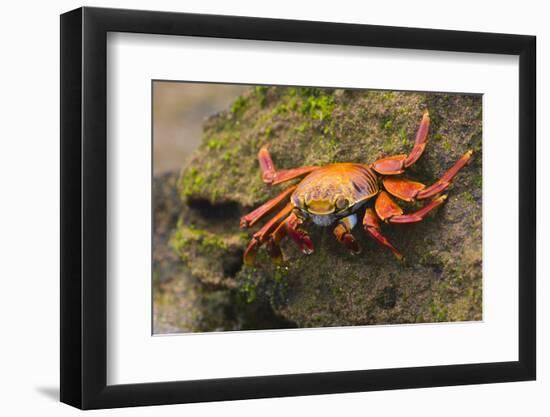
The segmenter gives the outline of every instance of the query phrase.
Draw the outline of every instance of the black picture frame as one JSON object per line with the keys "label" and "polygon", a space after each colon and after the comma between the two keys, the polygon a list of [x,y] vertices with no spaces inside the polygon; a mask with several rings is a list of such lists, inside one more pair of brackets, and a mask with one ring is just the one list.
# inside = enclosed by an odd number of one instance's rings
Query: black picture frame
{"label": "black picture frame", "polygon": [[[531,36],[303,21],[146,11],[94,8],[85,7],[61,15],[61,310],[61,401],[79,408],[86,409],[290,396],[533,380],[536,376],[536,118],[536,38]],[[107,386],[106,300],[107,296],[106,250],[107,236],[107,180],[106,42],[108,32],[121,32],[346,45],[515,55],[519,56],[519,304],[519,361],[505,362],[249,377]]]}

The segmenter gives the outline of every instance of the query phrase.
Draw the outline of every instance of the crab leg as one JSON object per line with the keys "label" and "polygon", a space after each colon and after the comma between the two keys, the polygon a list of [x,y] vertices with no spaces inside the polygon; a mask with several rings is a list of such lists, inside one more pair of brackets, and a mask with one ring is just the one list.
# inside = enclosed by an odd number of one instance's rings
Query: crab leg
{"label": "crab leg", "polygon": [[304,254],[311,254],[314,250],[313,244],[309,235],[303,230],[299,228],[304,221],[294,213],[291,213],[285,220],[283,223],[287,234],[297,245]]}
{"label": "crab leg", "polygon": [[282,236],[277,241],[277,238],[273,237],[274,231],[269,237],[266,243],[266,250],[273,262],[277,265],[281,265],[283,262],[283,254],[279,245],[278,241],[283,238],[285,234],[283,229]]}
{"label": "crab leg", "polygon": [[291,203],[288,203],[282,210],[275,215],[275,216],[253,235],[252,239],[243,256],[243,262],[247,265],[252,266],[254,263],[256,254],[258,249],[267,239],[269,234],[277,227],[284,217],[288,215],[292,210],[293,207]]}
{"label": "crab leg", "polygon": [[472,156],[473,152],[472,150],[469,150],[456,162],[454,166],[449,169],[438,181],[429,187],[424,190],[420,191],[417,196],[417,199],[423,199],[428,198],[446,189],[450,185],[451,181],[454,177],[464,166],[468,164]]}
{"label": "crab leg", "polygon": [[403,256],[380,232],[380,228],[377,217],[375,213],[371,208],[367,208],[363,220],[363,226],[365,231],[378,243],[390,249],[399,260],[403,260]]}
{"label": "crab leg", "polygon": [[410,202],[414,201],[417,197],[418,193],[427,187],[422,183],[401,178],[387,177],[382,180],[385,190],[392,195],[401,199],[405,201]]}
{"label": "crab leg", "polygon": [[395,175],[403,173],[405,169],[414,164],[421,156],[426,146],[430,120],[428,110],[424,114],[416,135],[414,146],[409,155],[396,155],[380,159],[374,162],[370,167],[380,174],[387,175]]}
{"label": "crab leg", "polygon": [[283,255],[279,244],[282,239],[287,235],[286,229],[285,222],[281,222],[278,226],[269,236],[266,243],[266,250],[274,263],[280,266],[283,262]]}
{"label": "crab leg", "polygon": [[431,201],[419,210],[413,213],[404,215],[396,216],[389,219],[389,223],[404,224],[413,223],[417,222],[422,221],[427,214],[436,207],[440,205],[447,199],[447,195],[442,195]]}
{"label": "crab leg", "polygon": [[375,202],[375,210],[378,216],[382,221],[386,221],[390,218],[395,216],[399,216],[403,214],[403,210],[397,205],[385,191],[381,191],[378,196]]}
{"label": "crab leg", "polygon": [[422,183],[400,178],[388,177],[383,179],[384,188],[392,195],[408,202],[429,198],[444,190],[450,185],[453,178],[469,161],[472,155],[472,151],[470,150],[463,155],[455,164],[452,168],[447,171],[438,181],[429,187],[427,187]]}
{"label": "crab leg", "polygon": [[290,195],[296,189],[296,185],[285,190],[274,198],[270,200],[246,215],[241,218],[240,223],[240,228],[247,228],[252,226],[256,223],[263,217],[269,213],[278,205]]}
{"label": "crab leg", "polygon": [[265,183],[272,185],[276,185],[309,173],[318,168],[319,167],[309,166],[277,171],[270,155],[266,144],[259,150],[258,158],[262,174],[262,178]]}
{"label": "crab leg", "polygon": [[310,254],[313,252],[313,244],[308,234],[299,228],[302,223],[302,219],[292,212],[269,236],[266,243],[266,250],[274,263],[279,265],[283,263],[283,255],[279,243],[284,237],[289,236],[293,239],[303,253]]}
{"label": "crab leg", "polygon": [[388,193],[382,191],[377,198],[375,204],[375,210],[379,218],[385,222],[394,223],[413,223],[422,221],[427,214],[436,207],[443,203],[446,199],[448,195],[443,195],[431,201],[416,212],[409,214],[403,214],[403,210],[392,200]]}
{"label": "crab leg", "polygon": [[430,120],[428,111],[425,111],[415,138],[415,143],[413,148],[409,155],[404,162],[404,167],[407,168],[414,164],[418,160],[422,154],[425,148],[427,142],[427,138],[429,129]]}
{"label": "crab leg", "polygon": [[356,254],[360,253],[360,248],[358,243],[354,237],[351,232],[353,228],[357,222],[357,216],[355,213],[340,220],[334,229],[334,233],[338,241],[344,245],[352,254]]}

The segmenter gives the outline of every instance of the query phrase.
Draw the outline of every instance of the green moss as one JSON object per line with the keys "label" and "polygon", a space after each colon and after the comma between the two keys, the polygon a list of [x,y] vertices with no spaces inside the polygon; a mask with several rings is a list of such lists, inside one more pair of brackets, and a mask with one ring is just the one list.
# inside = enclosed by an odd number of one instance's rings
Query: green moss
{"label": "green moss", "polygon": [[476,320],[481,320],[482,316],[481,310],[478,310],[472,307],[481,304],[482,298],[482,292],[480,286],[474,285],[469,287],[463,291],[463,295],[455,298],[453,300],[449,305],[448,310],[448,319],[453,321]]}
{"label": "green moss", "polygon": [[419,264],[424,265],[438,265],[442,262],[436,251],[425,248],[421,253],[420,257],[418,259]]}
{"label": "green moss", "polygon": [[414,110],[412,106],[407,105],[403,105],[396,110],[398,114],[402,115],[406,115],[411,114]]}
{"label": "green moss", "polygon": [[241,298],[245,303],[249,304],[255,302],[257,297],[257,292],[259,281],[255,273],[255,269],[246,269],[241,276],[238,284],[238,288],[239,294]]}
{"label": "green moss", "polygon": [[465,191],[463,194],[463,196],[467,203],[474,203],[475,201],[474,197],[473,196],[469,191]]}
{"label": "green moss", "polygon": [[229,142],[229,138],[227,136],[223,138],[220,138],[214,137],[209,140],[206,145],[208,150],[219,150],[226,146]]}
{"label": "green moss", "polygon": [[393,122],[390,120],[386,121],[383,125],[382,128],[386,130],[390,130],[393,129]]}
{"label": "green moss", "polygon": [[279,266],[275,268],[274,278],[276,282],[280,283],[285,281],[285,279],[288,275],[288,268],[286,267],[279,267]]}
{"label": "green moss", "polygon": [[227,249],[227,245],[225,241],[217,235],[202,229],[197,228],[191,225],[189,226],[185,226],[180,223],[176,232],[174,241],[176,250],[179,251],[193,242],[197,242],[204,250],[215,249],[220,249],[224,250]]}
{"label": "green moss", "polygon": [[272,113],[274,115],[280,115],[284,114],[288,112],[288,109],[286,103],[283,103],[279,104],[273,108]]}
{"label": "green moss", "polygon": [[295,88],[291,88],[288,93],[295,95],[299,95],[303,97],[318,96],[324,94],[326,90],[324,89],[313,87],[299,87]]}
{"label": "green moss", "polygon": [[396,137],[389,137],[383,144],[383,149],[386,154],[395,152],[397,147],[399,146],[398,138]]}
{"label": "green moss", "polygon": [[327,136],[331,136],[334,140],[334,130],[335,126],[334,122],[331,122],[331,123],[323,128],[323,134]]}
{"label": "green moss", "polygon": [[330,118],[335,104],[332,96],[321,93],[323,94],[312,95],[308,96],[302,104],[300,110],[302,114],[307,115],[311,118],[315,120],[320,120],[322,121]]}
{"label": "green moss", "polygon": [[411,142],[408,137],[407,131],[405,127],[403,127],[399,130],[398,134],[400,141],[403,146],[408,146],[412,145]]}
{"label": "green moss", "polygon": [[268,87],[264,86],[255,86],[254,91],[257,99],[259,103],[261,108],[265,107],[266,103],[266,96],[268,89]]}
{"label": "green moss", "polygon": [[240,232],[239,235],[240,240],[245,243],[248,244],[251,238],[249,234],[246,232]]}
{"label": "green moss", "polygon": [[[233,165],[238,165],[239,163],[238,159],[242,149],[241,146],[237,145],[226,151],[221,155],[221,159],[225,162],[231,163]],[[209,171],[211,174],[211,178],[215,178],[222,174],[214,169],[214,167],[209,167]],[[225,166],[224,169],[225,171]]]}
{"label": "green moss", "polygon": [[379,92],[381,100],[384,101],[393,101],[396,97],[396,95],[397,93],[393,91],[381,91],[383,92]]}
{"label": "green moss", "polygon": [[182,257],[184,262],[188,261],[185,249],[188,245],[190,241],[184,237],[182,230],[182,221],[181,216],[178,220],[172,240],[172,245],[176,252]]}
{"label": "green moss", "polygon": [[192,168],[187,174],[182,177],[181,181],[181,185],[182,193],[184,197],[188,197],[201,190],[205,182],[205,177],[200,174],[197,168]]}
{"label": "green moss", "polygon": [[303,133],[311,127],[309,126],[311,126],[309,122],[305,121],[306,122],[303,122],[299,125],[296,128],[295,126],[295,131],[301,133]]}
{"label": "green moss", "polygon": [[482,182],[482,177],[481,175],[477,175],[473,177],[472,182],[476,188],[477,188],[481,189],[483,181]]}
{"label": "green moss", "polygon": [[247,105],[247,100],[244,96],[239,96],[234,102],[231,106],[230,110],[232,114],[238,115],[242,113],[245,109]]}
{"label": "green moss", "polygon": [[442,322],[447,321],[448,313],[448,308],[446,305],[439,302],[434,302],[431,306],[431,312],[433,316],[433,319],[438,322]]}
{"label": "green moss", "polygon": [[288,100],[287,107],[288,109],[293,111],[297,110],[298,106],[298,99],[297,101],[296,97],[292,97]]}

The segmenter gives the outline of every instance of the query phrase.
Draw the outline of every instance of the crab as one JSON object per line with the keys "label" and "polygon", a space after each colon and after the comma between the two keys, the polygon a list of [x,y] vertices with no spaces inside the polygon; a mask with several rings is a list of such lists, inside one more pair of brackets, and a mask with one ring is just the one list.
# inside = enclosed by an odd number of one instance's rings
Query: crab
{"label": "crab", "polygon": [[[302,177],[301,181],[285,190],[275,197],[241,218],[240,227],[244,229],[253,226],[285,201],[285,206],[254,234],[243,256],[245,265],[254,265],[258,249],[264,244],[274,264],[283,264],[283,256],[279,243],[286,236],[290,237],[304,254],[311,254],[314,249],[312,240],[302,226],[309,223],[324,227],[332,226],[336,239],[353,254],[360,254],[360,247],[352,232],[358,221],[358,213],[365,208],[362,220],[363,230],[378,243],[391,251],[401,261],[404,257],[381,232],[380,221],[391,224],[408,224],[422,221],[427,214],[446,200],[447,194],[439,194],[449,187],[453,178],[471,159],[473,151],[469,150],[438,180],[430,186],[398,176],[417,161],[424,151],[427,141],[430,119],[427,110],[423,115],[412,150],[408,155],[402,154],[382,158],[369,165],[358,163],[338,163],[322,166],[307,166],[283,170],[277,170],[268,150],[268,144],[261,147],[258,156],[263,182],[272,186]],[[406,214],[391,196],[407,202],[428,200],[427,204],[413,213]]]}

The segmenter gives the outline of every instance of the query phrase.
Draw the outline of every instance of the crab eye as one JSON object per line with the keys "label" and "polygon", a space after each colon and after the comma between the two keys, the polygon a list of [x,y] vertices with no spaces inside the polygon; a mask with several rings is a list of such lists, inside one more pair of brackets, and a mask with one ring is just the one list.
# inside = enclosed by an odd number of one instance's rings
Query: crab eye
{"label": "crab eye", "polygon": [[338,197],[335,203],[337,208],[341,210],[347,207],[349,203],[347,199],[345,197],[341,196],[339,197]]}

